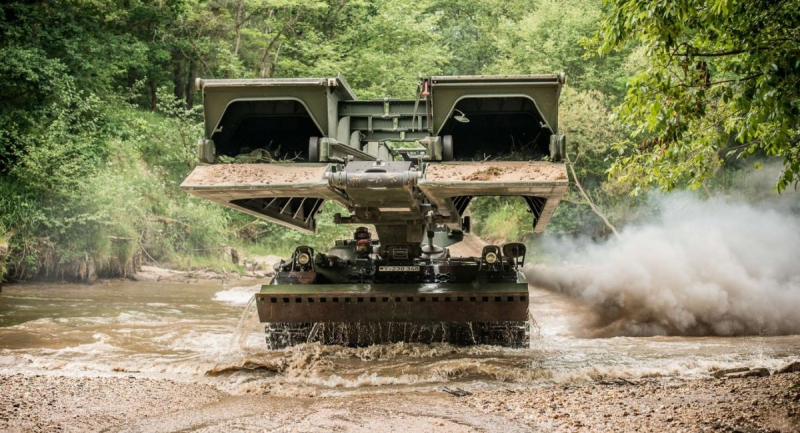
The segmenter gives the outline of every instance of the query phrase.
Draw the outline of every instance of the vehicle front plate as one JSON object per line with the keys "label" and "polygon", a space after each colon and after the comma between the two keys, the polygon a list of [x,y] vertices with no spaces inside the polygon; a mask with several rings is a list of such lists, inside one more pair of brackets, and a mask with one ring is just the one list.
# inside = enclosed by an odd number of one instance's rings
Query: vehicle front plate
{"label": "vehicle front plate", "polygon": [[417,266],[380,266],[378,270],[381,272],[419,272],[421,267]]}

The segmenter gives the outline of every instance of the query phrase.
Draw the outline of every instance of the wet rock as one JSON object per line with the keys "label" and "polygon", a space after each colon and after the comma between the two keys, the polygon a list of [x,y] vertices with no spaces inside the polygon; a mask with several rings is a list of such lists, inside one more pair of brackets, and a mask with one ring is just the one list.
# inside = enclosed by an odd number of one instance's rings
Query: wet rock
{"label": "wet rock", "polygon": [[474,394],[470,392],[459,388],[451,389],[447,387],[445,387],[441,390],[455,397],[461,397],[473,395]]}
{"label": "wet rock", "polygon": [[89,283],[93,283],[97,281],[98,277],[97,272],[97,268],[94,259],[89,259],[87,263],[86,280]]}
{"label": "wet rock", "polygon": [[725,369],[719,370],[713,373],[714,378],[722,378],[729,375],[733,374],[738,373],[748,372],[750,369],[746,367],[740,367],[742,368],[737,368]]}
{"label": "wet rock", "polygon": [[227,262],[230,262],[234,264],[239,264],[239,255],[237,250],[231,247],[222,247],[222,251],[221,255],[223,260]]}
{"label": "wet rock", "polygon": [[744,373],[744,377],[768,377],[771,375],[768,369],[766,368],[755,368],[746,373]]}
{"label": "wet rock", "polygon": [[636,384],[628,380],[621,378],[617,378],[617,379],[606,381],[605,380],[597,382],[598,384],[603,385],[614,385],[619,386],[630,385],[634,385]]}
{"label": "wet rock", "polygon": [[775,374],[784,374],[789,373],[800,372],[800,361],[797,361],[790,363],[776,370]]}
{"label": "wet rock", "polygon": [[770,373],[768,369],[764,368],[757,368],[743,372],[730,374],[723,377],[727,378],[737,378],[760,377],[769,377]]}

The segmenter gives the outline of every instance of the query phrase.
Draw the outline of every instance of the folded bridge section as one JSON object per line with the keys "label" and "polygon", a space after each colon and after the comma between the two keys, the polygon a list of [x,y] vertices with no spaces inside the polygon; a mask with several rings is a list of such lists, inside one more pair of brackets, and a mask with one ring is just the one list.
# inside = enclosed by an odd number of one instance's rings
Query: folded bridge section
{"label": "folded bridge section", "polygon": [[[395,243],[421,243],[426,223],[446,224],[453,231],[460,232],[470,201],[477,196],[522,196],[531,213],[534,232],[542,232],[569,184],[562,158],[566,140],[558,130],[558,101],[564,81],[564,74],[554,75],[422,77],[414,99],[359,100],[342,76],[322,78],[236,80],[197,80],[197,85],[204,95],[205,134],[198,144],[198,155],[207,165],[198,166],[181,185],[187,192],[304,232],[316,232],[316,218],[325,200],[334,200],[348,209],[349,215],[336,215],[336,223],[374,224],[380,236]],[[270,164],[253,164],[246,156],[258,151],[257,161]]]}

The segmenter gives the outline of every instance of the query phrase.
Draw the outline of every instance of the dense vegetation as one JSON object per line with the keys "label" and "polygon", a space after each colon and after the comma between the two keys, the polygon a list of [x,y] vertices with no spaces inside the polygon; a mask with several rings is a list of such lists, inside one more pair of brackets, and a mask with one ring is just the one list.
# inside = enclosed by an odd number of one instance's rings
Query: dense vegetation
{"label": "dense vegetation", "polygon": [[727,160],[754,154],[776,156],[784,160],[784,169],[776,184],[779,190],[796,184],[800,176],[800,1],[675,0],[644,2],[629,0],[608,1],[609,9],[593,42],[600,54],[608,54],[635,42],[647,56],[646,65],[631,78],[626,96],[617,113],[621,120],[632,127],[632,139],[620,142],[617,147],[622,156],[612,168],[612,172],[642,188],[656,183],[668,190],[687,183],[697,187],[714,175]]}
{"label": "dense vegetation", "polygon": [[[176,188],[194,164],[193,144],[202,133],[193,78],[325,76],[343,72],[360,97],[413,97],[417,74],[569,73],[569,85],[563,96],[563,121],[580,181],[613,222],[623,224],[641,199],[630,196],[631,186],[608,179],[607,170],[617,154],[613,175],[637,181],[636,188],[654,183],[669,187],[700,185],[723,163],[726,149],[784,156],[790,165],[780,185],[789,185],[798,169],[797,3],[773,11],[769,5],[742,11],[750,3],[720,2],[710,10],[702,2],[662,0],[651,15],[639,2],[586,0],[422,0],[418,2],[341,0],[43,0],[4,2],[0,9],[0,210],[0,244],[7,242],[11,253],[0,273],[15,279],[38,277],[82,279],[96,270],[101,275],[123,275],[144,260],[181,267],[220,266],[217,251],[223,245],[283,254],[293,244],[325,245],[346,232],[323,217],[320,237],[305,236],[189,196]],[[522,206],[512,206],[510,199],[482,199],[473,206],[481,234],[493,239],[516,238],[529,234],[531,223]],[[607,228],[578,195],[570,191],[549,228],[553,233],[607,235]],[[673,83],[664,71],[684,73],[681,86]],[[754,26],[770,30],[756,41],[749,38]],[[611,125],[608,120],[617,105],[621,125]],[[738,52],[710,59],[708,54],[734,49]],[[604,55],[586,56],[590,47]],[[709,84],[689,86],[700,78]]]}

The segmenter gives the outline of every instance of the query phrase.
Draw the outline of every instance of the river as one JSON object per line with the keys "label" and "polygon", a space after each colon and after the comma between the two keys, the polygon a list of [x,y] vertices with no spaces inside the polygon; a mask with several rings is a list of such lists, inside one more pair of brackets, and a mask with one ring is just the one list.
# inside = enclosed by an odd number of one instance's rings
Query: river
{"label": "river", "polygon": [[181,382],[206,383],[233,394],[257,392],[279,395],[339,395],[343,393],[409,390],[433,390],[448,386],[472,390],[511,389],[539,384],[660,377],[705,378],[714,369],[742,366],[776,368],[800,354],[800,336],[700,337],[622,337],[591,339],[574,337],[573,331],[581,316],[581,309],[564,296],[531,287],[530,310],[536,320],[530,349],[511,349],[487,346],[457,347],[446,344],[392,344],[358,348],[306,344],[279,351],[266,350],[263,329],[252,314],[242,318],[248,300],[259,286],[225,287],[219,284],[195,284],[112,281],[92,285],[46,284],[8,285],[0,296],[0,373],[9,375],[18,373],[69,376],[106,376],[164,378]]}

